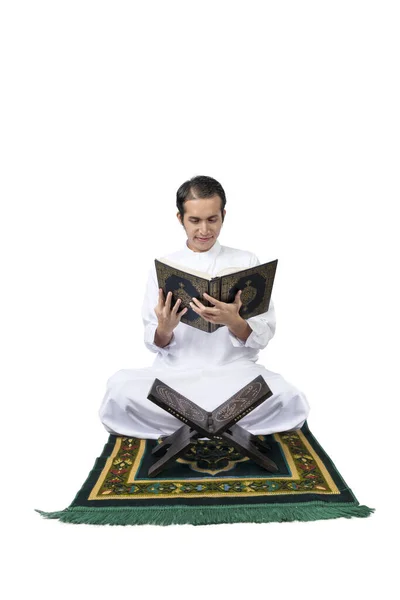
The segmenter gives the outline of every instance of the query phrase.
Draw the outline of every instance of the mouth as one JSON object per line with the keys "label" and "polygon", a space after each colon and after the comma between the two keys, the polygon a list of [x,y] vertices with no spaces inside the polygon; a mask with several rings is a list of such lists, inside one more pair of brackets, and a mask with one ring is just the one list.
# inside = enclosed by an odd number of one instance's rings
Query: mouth
{"label": "mouth", "polygon": [[208,241],[213,237],[211,236],[212,237],[205,238],[197,237],[198,240],[203,242]]}

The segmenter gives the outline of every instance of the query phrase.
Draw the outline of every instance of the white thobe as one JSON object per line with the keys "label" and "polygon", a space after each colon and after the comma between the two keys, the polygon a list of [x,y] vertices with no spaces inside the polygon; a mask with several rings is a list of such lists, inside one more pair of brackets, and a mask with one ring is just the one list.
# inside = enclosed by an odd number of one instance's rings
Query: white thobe
{"label": "white thobe", "polygon": [[[142,308],[145,347],[156,354],[152,367],[119,370],[108,379],[106,392],[99,413],[102,422],[107,431],[114,434],[151,439],[172,433],[183,424],[174,416],[152,403],[147,397],[155,378],[159,379],[206,410],[211,411],[260,374],[274,393],[271,397],[241,420],[239,424],[253,434],[268,434],[300,428],[307,417],[309,408],[305,395],[282,377],[257,363],[259,350],[265,348],[275,333],[275,313],[272,298],[268,312],[246,319],[252,331],[245,342],[233,335],[226,326],[219,327],[214,333],[204,332],[181,322],[177,326],[168,345],[162,348],[154,344],[154,337],[158,322],[154,309],[158,303],[158,283],[154,262],[149,271],[146,290]],[[253,253],[224,246],[216,240],[212,248],[204,252],[194,252],[185,244],[183,249],[163,257],[185,267],[202,271],[214,276],[221,270],[232,266],[239,270],[261,264]]]}

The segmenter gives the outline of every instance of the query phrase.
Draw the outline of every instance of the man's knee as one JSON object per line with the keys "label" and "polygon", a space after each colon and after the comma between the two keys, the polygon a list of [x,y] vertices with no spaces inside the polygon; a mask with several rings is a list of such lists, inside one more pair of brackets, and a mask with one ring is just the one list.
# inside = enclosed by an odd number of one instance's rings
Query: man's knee
{"label": "man's knee", "polygon": [[120,369],[111,376],[107,381],[107,388],[111,388],[115,386],[120,386],[120,385],[136,379],[141,371],[140,369]]}
{"label": "man's knee", "polygon": [[285,412],[289,411],[298,417],[299,424],[295,427],[299,429],[303,425],[305,420],[306,420],[310,410],[309,404],[305,395],[305,394],[292,384],[283,380],[281,387],[278,393],[278,398],[281,405],[281,410]]}
{"label": "man's knee", "polygon": [[268,384],[274,396],[282,398],[283,403],[289,401],[298,396],[301,397],[305,397],[303,393],[299,389],[289,382],[285,380],[282,376],[279,376],[270,381]]}

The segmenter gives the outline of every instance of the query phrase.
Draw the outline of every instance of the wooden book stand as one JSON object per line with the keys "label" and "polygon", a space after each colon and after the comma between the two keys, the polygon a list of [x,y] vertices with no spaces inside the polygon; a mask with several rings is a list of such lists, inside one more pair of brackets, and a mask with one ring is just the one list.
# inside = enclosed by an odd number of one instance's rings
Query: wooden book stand
{"label": "wooden book stand", "polygon": [[231,445],[265,469],[271,472],[277,472],[279,467],[261,451],[270,450],[269,446],[237,424],[237,422],[270,397],[272,392],[261,375],[250,382],[212,412],[208,412],[157,378],[154,381],[147,398],[182,421],[184,425],[168,436],[154,448],[152,454],[157,457],[162,457],[149,468],[148,477],[155,477],[171,463],[184,453],[187,447],[200,437],[212,438],[228,440]]}

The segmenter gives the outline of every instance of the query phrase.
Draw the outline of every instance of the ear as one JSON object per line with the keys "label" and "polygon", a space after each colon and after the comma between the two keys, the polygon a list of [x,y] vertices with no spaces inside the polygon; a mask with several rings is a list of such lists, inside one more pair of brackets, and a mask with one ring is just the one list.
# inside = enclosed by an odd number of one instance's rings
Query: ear
{"label": "ear", "polygon": [[183,224],[180,213],[178,212],[176,215],[180,224],[183,225]]}

